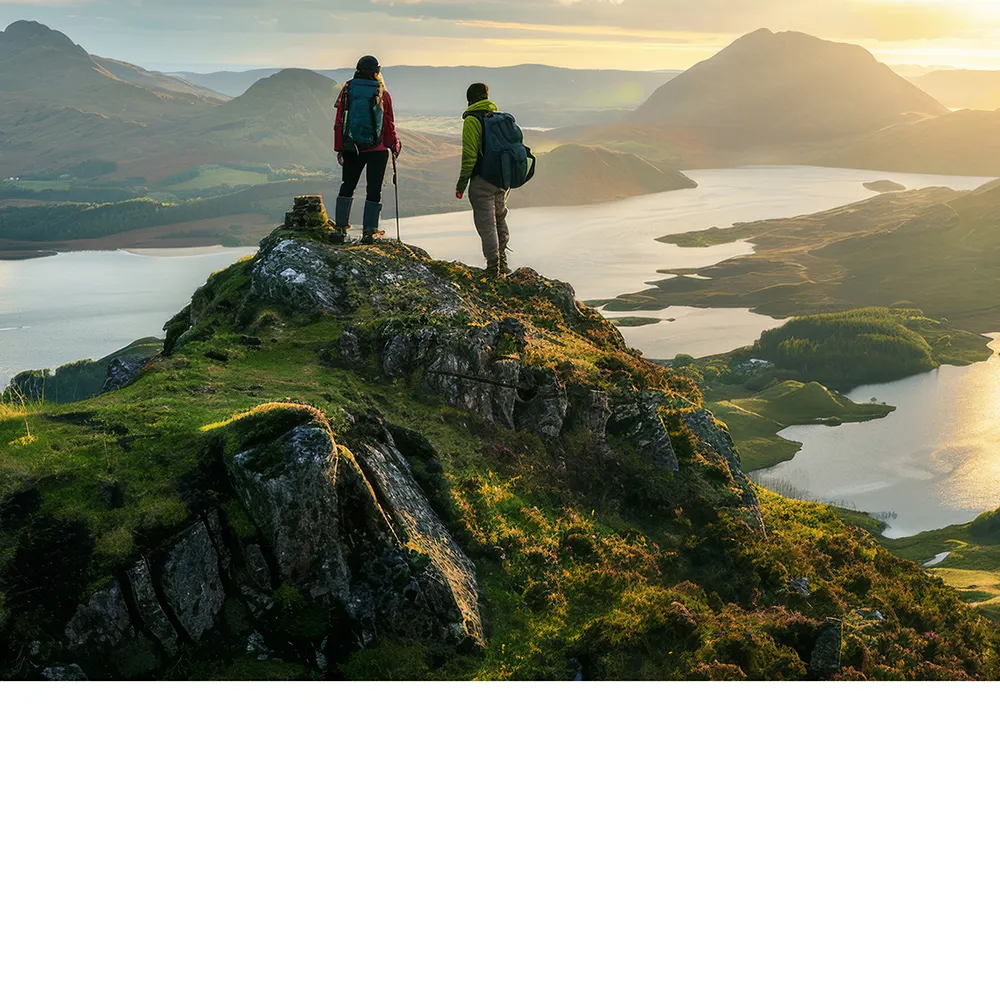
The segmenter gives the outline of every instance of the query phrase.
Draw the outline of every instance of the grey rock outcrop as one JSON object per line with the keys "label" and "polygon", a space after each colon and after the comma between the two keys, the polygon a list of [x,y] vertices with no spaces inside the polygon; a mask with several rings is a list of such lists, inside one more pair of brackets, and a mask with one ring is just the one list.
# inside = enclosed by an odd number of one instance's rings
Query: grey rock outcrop
{"label": "grey rock outcrop", "polygon": [[346,319],[362,311],[390,315],[401,311],[440,317],[450,317],[462,312],[474,314],[478,311],[462,294],[454,283],[436,273],[429,265],[426,255],[414,248],[400,247],[397,251],[406,257],[405,266],[388,259],[378,247],[357,245],[346,248],[333,248],[315,239],[295,238],[290,231],[264,240],[251,270],[251,284],[253,295],[304,315],[320,312]]}
{"label": "grey rock outcrop", "polygon": [[667,399],[660,393],[646,390],[629,392],[625,390],[611,404],[609,431],[636,444],[649,458],[656,468],[669,472],[679,472],[680,465],[668,432],[664,424],[660,411]]}
{"label": "grey rock outcrop", "polygon": [[47,681],[89,681],[88,677],[81,667],[77,664],[71,664],[67,665],[58,665],[45,668],[41,670],[41,677]]}
{"label": "grey rock outcrop", "polygon": [[100,392],[105,393],[123,389],[131,385],[139,378],[149,361],[148,357],[116,357],[108,365],[107,376]]}
{"label": "grey rock outcrop", "polygon": [[724,426],[720,424],[708,409],[697,409],[683,414],[683,420],[695,436],[726,461],[734,480],[744,493],[747,503],[756,506],[757,502],[756,495],[749,479],[743,471],[739,455],[731,436]]}
{"label": "grey rock outcrop", "polygon": [[161,587],[164,598],[173,614],[191,641],[197,643],[212,629],[225,599],[224,585],[221,578],[217,553],[205,524],[199,521],[184,534],[168,553],[160,572]]}
{"label": "grey rock outcrop", "polygon": [[179,637],[161,605],[154,586],[152,572],[148,561],[143,557],[126,572],[126,577],[133,599],[139,625],[154,638],[168,655],[175,656],[179,648]]}
{"label": "grey rock outcrop", "polygon": [[348,575],[340,544],[338,513],[337,474],[338,452],[329,428],[316,423],[307,423],[294,428],[276,440],[257,445],[235,455],[227,465],[238,495],[273,552],[282,581],[302,588],[310,597],[346,599],[348,591]]}
{"label": "grey rock outcrop", "polygon": [[460,643],[482,644],[484,638],[479,605],[478,585],[474,565],[456,542],[434,510],[416,481],[409,465],[388,436],[384,439],[366,443],[358,453],[358,458],[400,540],[407,548],[410,563],[420,569],[411,575],[412,590],[406,595],[409,602],[418,609],[439,638]]}
{"label": "grey rock outcrop", "polygon": [[841,664],[843,637],[843,622],[836,619],[830,619],[825,627],[820,631],[811,657],[809,671],[811,676],[816,679],[826,679],[839,671]]}
{"label": "grey rock outcrop", "polygon": [[73,617],[66,626],[65,633],[67,649],[73,651],[86,647],[105,651],[115,648],[133,633],[129,612],[120,586],[116,583],[110,587],[93,594],[88,603],[79,607]]}

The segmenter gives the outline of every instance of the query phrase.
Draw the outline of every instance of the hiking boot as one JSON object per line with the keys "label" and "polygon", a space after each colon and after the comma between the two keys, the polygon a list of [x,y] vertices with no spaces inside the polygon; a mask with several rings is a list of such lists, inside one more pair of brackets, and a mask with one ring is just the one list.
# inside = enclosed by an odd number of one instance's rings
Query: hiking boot
{"label": "hiking boot", "polygon": [[378,239],[385,235],[383,230],[379,229],[379,223],[382,207],[381,203],[366,201],[364,206],[363,235],[362,242],[366,244],[374,243]]}
{"label": "hiking boot", "polygon": [[492,280],[501,277],[500,260],[499,258],[488,260],[485,271],[485,278]]}
{"label": "hiking boot", "polygon": [[348,242],[348,232],[350,228],[350,218],[353,202],[353,198],[338,197],[336,202],[333,234],[332,234],[329,241],[335,245],[342,245]]}
{"label": "hiking boot", "polygon": [[510,269],[508,259],[509,248],[505,246],[500,248],[498,258],[498,269],[500,275],[505,275],[510,273]]}

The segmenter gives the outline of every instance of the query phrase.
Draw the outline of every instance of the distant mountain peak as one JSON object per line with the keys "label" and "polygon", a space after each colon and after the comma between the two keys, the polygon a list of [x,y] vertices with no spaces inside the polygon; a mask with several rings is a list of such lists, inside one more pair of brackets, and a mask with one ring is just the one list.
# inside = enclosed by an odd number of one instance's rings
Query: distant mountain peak
{"label": "distant mountain peak", "polygon": [[20,20],[9,24],[5,31],[0,32],[0,42],[8,49],[24,49],[41,45],[73,51],[87,55],[86,51],[66,35],[39,22],[34,21]]}
{"label": "distant mountain peak", "polygon": [[826,40],[797,31],[775,32],[764,28],[746,35],[662,86],[635,114],[638,121],[662,127],[680,127],[711,133],[718,142],[745,146],[759,140],[804,141],[863,133],[900,122],[907,114],[938,115],[948,112],[946,107],[881,63],[863,46]]}

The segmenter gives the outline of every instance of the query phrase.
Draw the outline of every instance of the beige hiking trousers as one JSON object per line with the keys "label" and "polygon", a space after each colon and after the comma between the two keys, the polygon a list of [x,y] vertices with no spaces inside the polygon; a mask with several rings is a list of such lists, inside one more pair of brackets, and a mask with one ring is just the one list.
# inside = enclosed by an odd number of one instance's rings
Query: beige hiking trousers
{"label": "beige hiking trousers", "polygon": [[509,229],[506,221],[508,212],[507,204],[508,190],[497,187],[477,175],[471,181],[469,188],[469,200],[473,210],[475,225],[482,241],[483,252],[488,264],[496,263],[500,250],[507,247],[509,240]]}

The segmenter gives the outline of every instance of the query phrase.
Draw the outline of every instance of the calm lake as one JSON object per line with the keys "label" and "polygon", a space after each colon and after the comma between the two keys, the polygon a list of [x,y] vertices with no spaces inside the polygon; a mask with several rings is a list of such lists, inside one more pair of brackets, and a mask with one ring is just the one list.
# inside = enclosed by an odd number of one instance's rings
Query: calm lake
{"label": "calm lake", "polygon": [[[951,366],[891,383],[863,386],[848,394],[855,401],[866,402],[875,397],[898,408],[885,419],[836,427],[806,426],[788,428],[781,435],[805,445],[793,460],[753,475],[761,485],[803,497],[836,503],[871,512],[892,513],[888,535],[898,537],[952,524],[966,523],[985,510],[1000,507],[1000,357],[995,353],[991,360],[965,368]],[[1000,350],[1000,338],[992,342],[994,352]]]}
{"label": "calm lake", "polygon": [[[865,400],[874,395],[900,407],[889,419],[865,424],[791,429],[785,433],[806,445],[796,459],[760,476],[761,482],[788,482],[801,493],[877,511],[896,511],[892,533],[905,534],[964,520],[1000,503],[1000,459],[991,457],[1000,434],[1000,363],[996,360],[966,369],[949,368],[889,385],[863,387],[851,396]],[[700,187],[593,206],[512,211],[512,262],[573,283],[581,299],[600,299],[638,290],[658,279],[660,269],[704,266],[753,249],[747,244],[687,249],[656,242],[660,235],[821,211],[870,197],[862,183],[886,177],[908,187],[947,186],[967,191],[989,179],[803,167],[754,167],[688,172]],[[188,302],[193,291],[213,272],[253,252],[255,248],[204,250],[81,252],[23,261],[0,261],[0,386],[18,371],[102,356],[138,338],[159,335],[164,322]],[[654,358],[717,353],[748,344],[777,322],[742,309],[717,310],[678,307],[642,314],[662,322],[622,330],[630,344]],[[481,265],[480,251],[468,212],[402,220],[402,237],[437,257]]]}
{"label": "calm lake", "polygon": [[[700,187],[593,206],[512,211],[513,265],[528,265],[547,275],[571,282],[583,299],[605,298],[639,289],[658,278],[660,268],[703,266],[751,249],[746,243],[710,248],[683,249],[656,242],[657,237],[682,231],[821,211],[871,196],[861,185],[873,179],[890,178],[911,187],[938,185],[970,190],[988,179],[805,167],[754,167],[750,168],[688,172]],[[140,337],[160,335],[162,324],[188,302],[191,294],[211,273],[253,252],[255,249],[80,252],[24,261],[0,261],[0,385],[27,368],[49,368],[81,358],[98,358]],[[680,353],[707,355],[750,343],[775,321],[746,311],[670,308],[651,315],[676,321],[625,330],[628,341],[651,357],[668,358]],[[483,263],[469,212],[403,219],[403,240],[422,246],[435,257]]]}

